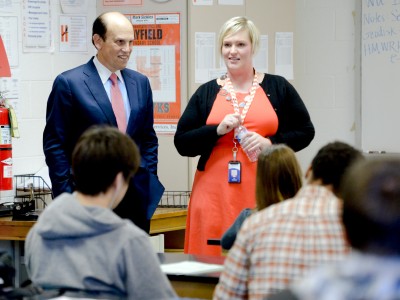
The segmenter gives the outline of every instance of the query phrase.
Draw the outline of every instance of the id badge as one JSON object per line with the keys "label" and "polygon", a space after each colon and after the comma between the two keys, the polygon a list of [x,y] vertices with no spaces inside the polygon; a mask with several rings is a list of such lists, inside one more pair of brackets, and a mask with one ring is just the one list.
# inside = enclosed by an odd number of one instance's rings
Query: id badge
{"label": "id badge", "polygon": [[230,161],[228,164],[228,183],[240,183],[241,181],[241,163],[238,161]]}

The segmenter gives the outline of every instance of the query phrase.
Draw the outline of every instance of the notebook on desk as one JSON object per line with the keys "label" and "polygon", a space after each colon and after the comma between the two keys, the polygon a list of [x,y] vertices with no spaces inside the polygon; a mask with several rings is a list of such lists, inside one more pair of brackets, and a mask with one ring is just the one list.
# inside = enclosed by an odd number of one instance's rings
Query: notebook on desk
{"label": "notebook on desk", "polygon": [[165,264],[161,264],[161,269],[165,274],[178,275],[190,275],[206,273],[218,272],[222,272],[224,267],[223,265],[205,263],[192,261],[183,261],[181,262],[171,263]]}

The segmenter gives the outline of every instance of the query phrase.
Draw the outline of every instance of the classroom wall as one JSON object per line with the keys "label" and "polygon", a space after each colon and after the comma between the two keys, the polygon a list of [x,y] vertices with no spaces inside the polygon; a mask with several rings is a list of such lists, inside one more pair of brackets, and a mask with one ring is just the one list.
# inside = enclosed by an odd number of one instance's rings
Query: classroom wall
{"label": "classroom wall", "polygon": [[[358,88],[357,83],[358,70],[357,65],[358,58],[355,54],[355,47],[356,0],[295,0],[294,56],[295,66],[294,72],[295,78],[294,84],[304,100],[309,110],[316,129],[316,137],[310,146],[297,154],[304,170],[317,150],[326,143],[338,139],[356,145],[358,127],[357,120],[359,113],[357,107]],[[14,174],[35,173],[44,163],[42,148],[42,134],[45,122],[45,111],[47,99],[54,78],[60,72],[86,62],[94,53],[94,48],[88,43],[88,53],[72,54],[59,54],[57,42],[53,53],[22,53],[21,31],[18,36],[20,56],[19,62],[20,86],[19,123],[21,138],[13,140]],[[188,159],[180,157],[175,151],[172,137],[160,137],[160,166],[159,175],[168,190],[183,190],[191,188],[190,176],[194,170],[188,167]],[[94,18],[104,10],[101,6],[102,1],[89,1],[90,7],[87,20],[89,31]],[[53,26],[58,26],[58,16],[60,9],[57,1],[51,1]],[[0,192],[0,202],[13,195]],[[180,5],[182,0],[170,0],[168,5]],[[144,11],[133,7],[128,9],[130,13]],[[187,85],[186,74],[182,73],[182,83]],[[186,65],[186,58],[182,55],[182,66]],[[188,95],[183,94],[183,102],[187,101]],[[154,1],[145,0],[146,4]],[[253,0],[246,0],[247,5]],[[183,33],[181,42],[185,41]],[[188,15],[184,14],[185,22]]]}
{"label": "classroom wall", "polygon": [[296,81],[295,86],[305,102],[311,115],[316,131],[316,136],[310,146],[297,154],[304,170],[308,165],[318,149],[327,143],[336,140],[347,142],[358,147],[360,130],[359,125],[359,90],[358,83],[360,71],[359,66],[359,55],[356,51],[357,47],[356,25],[358,21],[359,15],[357,0],[296,0],[296,24],[294,57],[296,64],[295,75]]}

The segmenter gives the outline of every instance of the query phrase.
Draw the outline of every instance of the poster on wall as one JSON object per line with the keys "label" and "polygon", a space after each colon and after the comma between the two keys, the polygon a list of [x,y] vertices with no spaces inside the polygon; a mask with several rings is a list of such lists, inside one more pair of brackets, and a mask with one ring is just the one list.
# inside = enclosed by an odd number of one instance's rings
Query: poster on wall
{"label": "poster on wall", "polygon": [[60,15],[59,20],[60,25],[59,30],[59,38],[60,52],[88,52],[87,41],[87,23],[86,16],[81,16],[73,15],[75,16],[67,15]]}
{"label": "poster on wall", "polygon": [[51,8],[49,0],[44,1],[24,0],[22,8],[22,30],[23,52],[54,52],[54,48],[52,44],[51,17]]}
{"label": "poster on wall", "polygon": [[154,110],[154,127],[157,133],[166,135],[175,133],[177,124],[181,111],[181,93],[180,70],[180,13],[160,13],[158,14],[134,14],[126,15],[131,21],[133,25],[135,38],[133,44],[133,48],[128,67],[146,75],[149,78],[153,94]]}

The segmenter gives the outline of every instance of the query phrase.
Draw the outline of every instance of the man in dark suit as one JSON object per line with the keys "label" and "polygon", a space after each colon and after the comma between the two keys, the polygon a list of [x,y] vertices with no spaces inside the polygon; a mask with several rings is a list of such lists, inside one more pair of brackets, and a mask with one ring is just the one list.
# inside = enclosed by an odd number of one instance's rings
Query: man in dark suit
{"label": "man in dark suit", "polygon": [[[123,14],[116,12],[109,12],[101,15],[93,22],[92,44],[97,48],[97,55],[91,59],[88,63],[62,73],[55,79],[51,93],[48,100],[46,116],[46,124],[43,136],[43,146],[51,180],[54,198],[64,192],[74,192],[73,174],[71,172],[71,154],[78,139],[83,132],[92,125],[104,124],[118,126],[116,115],[112,105],[111,96],[112,83],[110,77],[114,72],[118,78],[118,86],[121,93],[126,124],[126,132],[136,143],[140,149],[141,159],[140,167],[135,177],[131,180],[129,188],[124,199],[115,211],[120,217],[130,219],[141,228],[149,232],[150,219],[162,195],[164,188],[157,178],[158,148],[158,140],[153,127],[153,104],[151,87],[147,77],[135,71],[126,68],[132,49],[134,34],[132,24]],[[125,131],[124,127],[119,126],[120,130]]]}

